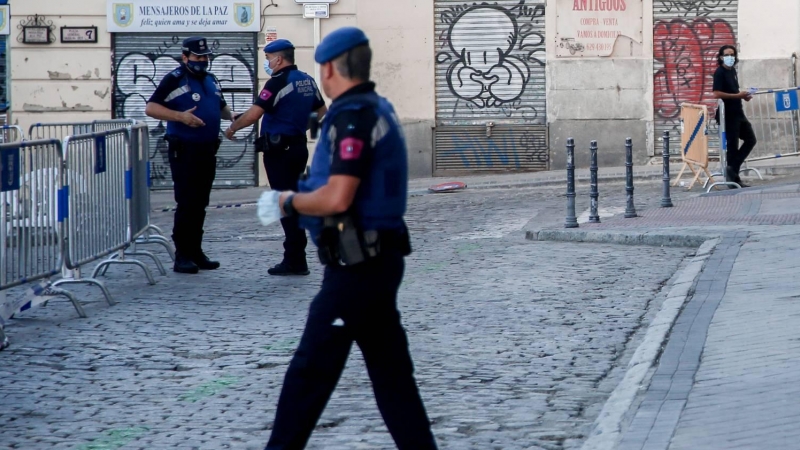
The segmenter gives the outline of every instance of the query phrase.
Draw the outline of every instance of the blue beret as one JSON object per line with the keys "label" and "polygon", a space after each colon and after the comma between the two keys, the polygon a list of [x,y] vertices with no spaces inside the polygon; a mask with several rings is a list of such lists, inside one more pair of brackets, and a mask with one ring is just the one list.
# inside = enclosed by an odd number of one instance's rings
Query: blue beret
{"label": "blue beret", "polygon": [[209,48],[207,44],[207,40],[202,37],[191,37],[186,39],[182,43],[182,51],[192,53],[196,55],[209,55],[213,53]]}
{"label": "blue beret", "polygon": [[315,53],[315,61],[320,64],[328,62],[348,51],[360,45],[368,44],[369,40],[363,31],[354,27],[343,27],[327,35],[319,45]]}
{"label": "blue beret", "polygon": [[282,51],[288,49],[294,48],[294,46],[289,40],[283,39],[279,39],[267,44],[264,48],[264,53],[274,53]]}

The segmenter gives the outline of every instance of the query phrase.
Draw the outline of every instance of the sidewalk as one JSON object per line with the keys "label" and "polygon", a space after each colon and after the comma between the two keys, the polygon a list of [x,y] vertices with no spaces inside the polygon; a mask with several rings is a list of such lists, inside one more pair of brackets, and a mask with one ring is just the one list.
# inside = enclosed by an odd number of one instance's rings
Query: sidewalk
{"label": "sidewalk", "polygon": [[[409,183],[409,195],[419,195],[428,194],[428,187],[449,181],[460,181],[466,183],[469,189],[494,189],[518,187],[530,187],[554,185],[566,185],[566,170],[501,174],[438,177],[411,179]],[[251,187],[238,189],[218,189],[213,191],[211,197],[211,207],[235,206],[255,203],[266,187]],[[800,173],[800,158],[789,157],[751,163],[749,167],[757,168],[764,176]],[[155,190],[151,196],[151,206],[154,211],[175,207],[172,190]],[[660,179],[662,175],[662,165],[644,165],[634,167],[634,179]],[[599,179],[605,181],[621,181],[625,179],[625,166],[621,167],[601,167],[598,171]],[[588,182],[590,176],[588,168],[578,168],[576,172],[576,182]],[[672,162],[669,167],[673,181],[682,167],[680,162]],[[682,179],[689,183],[693,175],[687,170]],[[712,172],[717,168],[718,162],[710,162],[709,168]],[[694,190],[700,192],[702,185],[695,185]],[[754,176],[751,172],[746,176]]]}
{"label": "sidewalk", "polygon": [[686,200],[671,207],[641,211],[639,219],[612,217],[599,224],[584,224],[577,230],[539,230],[528,233],[528,239],[693,246],[706,241],[692,265],[686,269],[664,306],[650,325],[647,336],[630,362],[626,376],[609,399],[582,449],[660,450],[800,449],[800,404],[797,400],[800,387],[800,282],[797,277],[800,267],[800,182],[791,184],[720,192]]}

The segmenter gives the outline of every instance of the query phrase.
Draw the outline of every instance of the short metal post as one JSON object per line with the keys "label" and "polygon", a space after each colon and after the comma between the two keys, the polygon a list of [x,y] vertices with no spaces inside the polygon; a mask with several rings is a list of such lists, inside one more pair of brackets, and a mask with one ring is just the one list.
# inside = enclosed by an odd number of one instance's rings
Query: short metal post
{"label": "short metal post", "polygon": [[625,143],[626,153],[626,186],[627,200],[624,218],[633,218],[637,217],[634,202],[633,168],[632,142],[632,138],[627,138]]}
{"label": "short metal post", "polygon": [[669,141],[670,135],[669,131],[664,131],[662,139],[663,141],[663,151],[662,155],[663,159],[663,174],[662,178],[663,182],[663,193],[660,206],[663,207],[673,207],[670,195],[670,172],[669,163],[670,155],[669,148],[670,146]]}
{"label": "short metal post", "polygon": [[598,185],[598,174],[597,149],[598,151],[597,141],[591,141],[590,148],[590,210],[589,223],[600,223],[600,218],[598,212],[598,200],[599,196]]}
{"label": "short metal post", "polygon": [[580,226],[577,221],[576,212],[575,199],[576,195],[575,188],[575,173],[574,156],[575,144],[573,138],[568,138],[566,147],[567,149],[567,191],[566,195],[567,199],[567,215],[565,223],[565,228],[576,228]]}

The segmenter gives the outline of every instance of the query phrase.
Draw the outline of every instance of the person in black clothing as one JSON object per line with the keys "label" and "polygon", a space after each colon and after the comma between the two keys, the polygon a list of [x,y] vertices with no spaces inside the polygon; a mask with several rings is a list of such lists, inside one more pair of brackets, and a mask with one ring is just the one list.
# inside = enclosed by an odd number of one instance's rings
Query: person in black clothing
{"label": "person in black clothing", "polygon": [[[713,78],[713,93],[715,98],[723,100],[725,109],[725,125],[727,136],[727,156],[726,181],[732,181],[743,187],[747,187],[741,180],[739,173],[741,166],[755,146],[757,142],[753,127],[744,114],[742,100],[749,101],[753,98],[748,91],[740,91],[737,72],[735,68],[738,58],[737,49],[731,45],[726,45],[721,47],[718,53],[718,67]],[[744,142],[740,148],[739,143],[740,139]]]}
{"label": "person in black clothing", "polygon": [[169,145],[169,160],[174,186],[174,195],[177,206],[172,237],[176,248],[175,272],[195,274],[200,270],[213,270],[220,267],[220,262],[209,260],[202,248],[205,216],[216,172],[216,155],[221,142],[219,136],[222,120],[230,120],[235,116],[223,97],[221,87],[215,76],[208,72],[209,58],[213,54],[205,37],[191,37],[182,42],[182,65],[165,76],[147,103],[145,113],[150,117],[167,122],[165,139]]}
{"label": "person in black clothing", "polygon": [[[283,39],[271,42],[264,47],[265,57],[264,68],[266,73],[271,76],[251,108],[236,119],[224,133],[231,140],[236,132],[253,124],[261,118],[261,137],[256,142],[257,151],[262,151],[264,164],[271,190],[296,190],[298,181],[305,170],[309,155],[306,134],[310,114],[315,111],[321,118],[327,110],[321,94],[313,78],[300,70],[295,63],[295,47],[290,41]],[[283,260],[267,271],[271,275],[309,275],[305,251],[307,244],[306,232],[300,228],[297,217],[283,217],[281,222],[285,235]]]}

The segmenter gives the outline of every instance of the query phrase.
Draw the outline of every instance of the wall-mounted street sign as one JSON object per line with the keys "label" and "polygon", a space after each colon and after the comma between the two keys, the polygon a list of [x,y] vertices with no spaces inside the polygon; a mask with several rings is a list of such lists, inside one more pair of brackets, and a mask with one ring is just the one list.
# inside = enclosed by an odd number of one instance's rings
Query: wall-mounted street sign
{"label": "wall-mounted street sign", "polygon": [[60,39],[62,43],[98,43],[97,30],[97,26],[79,27],[75,27],[63,26],[59,29],[61,30],[61,35]]}
{"label": "wall-mounted street sign", "polygon": [[49,44],[50,42],[51,31],[49,26],[41,26],[36,25],[32,26],[23,26],[23,44]]}
{"label": "wall-mounted street sign", "polygon": [[316,19],[329,18],[329,4],[314,4],[307,3],[303,4],[304,8],[303,17],[306,18]]}

